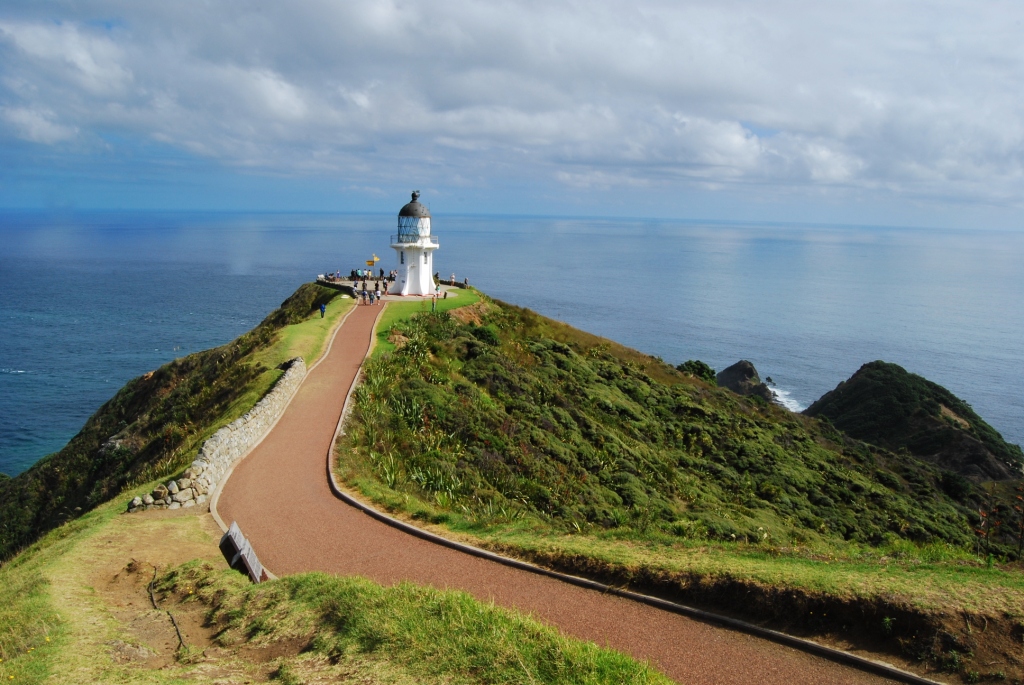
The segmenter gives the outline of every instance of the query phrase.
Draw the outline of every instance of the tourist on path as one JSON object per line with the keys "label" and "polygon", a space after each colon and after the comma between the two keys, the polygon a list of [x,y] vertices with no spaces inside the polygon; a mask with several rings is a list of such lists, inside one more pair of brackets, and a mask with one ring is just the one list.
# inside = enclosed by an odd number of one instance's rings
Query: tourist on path
{"label": "tourist on path", "polygon": [[321,303],[319,309],[320,307],[321,318],[325,318],[325,312],[326,308],[325,304]]}
{"label": "tourist on path", "polygon": [[379,280],[375,285],[375,292],[376,298],[379,305],[381,302],[381,286]]}

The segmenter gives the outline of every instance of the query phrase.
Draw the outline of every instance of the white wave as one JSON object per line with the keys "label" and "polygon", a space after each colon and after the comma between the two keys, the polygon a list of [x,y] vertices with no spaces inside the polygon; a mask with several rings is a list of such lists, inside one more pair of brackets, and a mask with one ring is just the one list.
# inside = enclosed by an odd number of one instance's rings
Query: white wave
{"label": "white wave", "polygon": [[27,371],[7,368],[0,368],[0,373],[13,374],[22,374],[27,373]]}
{"label": "white wave", "polygon": [[806,407],[793,397],[790,392],[776,387],[773,389],[778,403],[787,409],[794,412],[802,412]]}

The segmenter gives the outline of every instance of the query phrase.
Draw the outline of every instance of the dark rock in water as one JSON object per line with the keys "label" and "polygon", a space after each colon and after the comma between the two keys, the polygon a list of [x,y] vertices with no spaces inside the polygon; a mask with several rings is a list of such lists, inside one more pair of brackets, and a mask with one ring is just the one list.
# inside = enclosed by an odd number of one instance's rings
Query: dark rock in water
{"label": "dark rock in water", "polygon": [[742,360],[715,375],[717,384],[743,396],[748,396],[752,395],[761,397],[767,401],[772,402],[776,401],[775,393],[766,385],[762,383],[754,365],[746,360]]}
{"label": "dark rock in water", "polygon": [[864,365],[850,378],[812,404],[804,413],[811,416],[828,418],[834,426],[853,437],[895,451],[903,450],[974,481],[1002,480],[1020,477],[1024,457],[1019,446],[1009,444],[965,402],[943,387],[891,363],[876,361]]}

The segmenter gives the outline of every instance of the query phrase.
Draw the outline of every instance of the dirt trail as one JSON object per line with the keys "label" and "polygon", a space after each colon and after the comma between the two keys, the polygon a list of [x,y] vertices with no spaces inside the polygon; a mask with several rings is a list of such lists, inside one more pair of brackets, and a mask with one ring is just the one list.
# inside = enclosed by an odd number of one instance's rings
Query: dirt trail
{"label": "dirt trail", "polygon": [[373,326],[383,307],[359,306],[347,317],[324,360],[309,373],[286,412],[267,438],[235,469],[219,496],[216,509],[225,522],[237,521],[266,566],[277,575],[317,570],[340,574],[358,574],[387,585],[406,580],[439,588],[462,589],[482,600],[527,612],[573,636],[607,646],[648,661],[681,684],[757,683],[770,684],[884,683],[889,681],[758,638],[692,620],[684,617],[437,546],[377,521],[338,500],[327,485],[326,460],[346,397],[369,347]]}

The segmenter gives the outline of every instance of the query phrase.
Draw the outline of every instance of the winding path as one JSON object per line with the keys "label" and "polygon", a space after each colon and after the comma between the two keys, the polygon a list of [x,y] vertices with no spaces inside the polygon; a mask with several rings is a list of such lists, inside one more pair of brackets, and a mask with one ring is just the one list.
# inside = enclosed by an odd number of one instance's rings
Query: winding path
{"label": "winding path", "polygon": [[326,355],[308,374],[283,416],[259,446],[236,466],[214,503],[225,522],[237,521],[266,566],[278,575],[317,570],[338,574],[358,574],[387,585],[404,581],[466,591],[480,599],[527,612],[571,635],[645,659],[680,683],[820,685],[831,683],[880,683],[893,682],[762,639],[476,557],[427,542],[378,521],[337,499],[327,484],[326,462],[347,394],[368,351],[375,323],[383,307],[356,306],[342,323]]}

